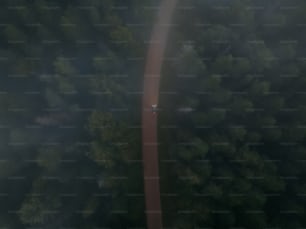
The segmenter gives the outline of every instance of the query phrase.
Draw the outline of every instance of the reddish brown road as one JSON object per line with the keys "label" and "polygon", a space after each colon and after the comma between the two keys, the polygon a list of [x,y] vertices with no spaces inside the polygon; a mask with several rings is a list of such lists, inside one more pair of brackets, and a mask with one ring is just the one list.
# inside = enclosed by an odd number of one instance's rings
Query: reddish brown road
{"label": "reddish brown road", "polygon": [[144,177],[145,199],[146,208],[147,226],[148,229],[162,229],[162,217],[160,197],[159,176],[158,151],[157,124],[157,114],[153,114],[151,110],[151,104],[158,104],[159,86],[161,69],[169,30],[171,19],[177,0],[163,0],[160,7],[156,24],[154,26],[149,45],[144,76],[144,86],[142,118],[142,147],[143,157]]}

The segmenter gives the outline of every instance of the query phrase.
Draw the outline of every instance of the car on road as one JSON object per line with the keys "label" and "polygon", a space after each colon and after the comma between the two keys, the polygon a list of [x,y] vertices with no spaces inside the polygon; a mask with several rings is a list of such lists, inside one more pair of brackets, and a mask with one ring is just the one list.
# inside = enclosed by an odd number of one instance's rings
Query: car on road
{"label": "car on road", "polygon": [[157,104],[153,104],[151,105],[152,111],[152,112],[154,115],[157,111]]}

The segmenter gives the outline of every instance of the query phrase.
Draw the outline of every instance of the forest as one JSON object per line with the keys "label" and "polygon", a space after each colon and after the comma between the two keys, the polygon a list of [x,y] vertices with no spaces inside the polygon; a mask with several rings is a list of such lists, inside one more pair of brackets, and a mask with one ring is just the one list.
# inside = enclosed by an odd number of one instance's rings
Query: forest
{"label": "forest", "polygon": [[[100,228],[122,229],[146,227],[141,146],[141,106],[143,75],[147,49],[160,1],[145,0],[0,0],[0,229],[55,228],[95,229]],[[300,229],[306,227],[306,2],[301,0],[178,0],[163,64],[158,113],[159,157],[162,215],[165,228],[190,229]]]}

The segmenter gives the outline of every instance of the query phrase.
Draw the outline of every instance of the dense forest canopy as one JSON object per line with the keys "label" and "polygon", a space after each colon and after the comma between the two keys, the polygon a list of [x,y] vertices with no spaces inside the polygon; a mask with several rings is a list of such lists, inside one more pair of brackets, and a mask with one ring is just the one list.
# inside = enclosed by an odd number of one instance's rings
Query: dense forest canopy
{"label": "dense forest canopy", "polygon": [[[141,153],[141,126],[140,119],[143,73],[147,48],[159,1],[145,0],[1,0],[0,5],[0,195],[0,228],[115,228],[146,228]],[[306,104],[306,2],[301,0],[188,0],[181,0],[177,6],[163,67],[159,107],[159,142],[161,197],[165,227],[188,229],[195,228],[213,228],[217,229],[236,228],[273,228],[300,229],[306,227],[305,209],[306,205]]]}

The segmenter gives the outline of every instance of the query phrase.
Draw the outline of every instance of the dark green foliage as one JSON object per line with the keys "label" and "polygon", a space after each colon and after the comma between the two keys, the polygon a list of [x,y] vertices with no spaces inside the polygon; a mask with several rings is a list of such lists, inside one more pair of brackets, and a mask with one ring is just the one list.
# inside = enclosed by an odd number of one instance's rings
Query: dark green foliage
{"label": "dark green foliage", "polygon": [[[144,0],[51,0],[1,0],[0,5],[0,131],[0,228],[145,228],[145,218],[141,152],[141,96],[143,73],[147,44],[155,18],[155,10],[160,1]],[[306,165],[306,92],[305,32],[306,6],[304,1],[272,0],[194,0],[180,1],[172,29],[162,74],[161,91],[174,93],[161,93],[159,120],[160,179],[165,227],[186,229],[201,228],[225,229],[230,228],[277,228],[300,229],[305,227]]]}
{"label": "dark green foliage", "polygon": [[[0,211],[0,228],[26,228],[30,227],[53,228],[67,227],[82,228],[134,226],[144,226],[144,212],[142,176],[142,168],[140,162],[140,129],[134,128],[139,121],[136,115],[140,112],[139,99],[128,95],[130,91],[138,91],[142,75],[142,63],[127,58],[144,56],[145,46],[140,41],[145,37],[131,25],[144,19],[141,11],[148,2],[144,1],[94,0],[90,1],[52,0],[9,1],[5,0],[0,2],[0,63],[2,75],[0,81],[0,134],[1,138],[0,177],[1,206]],[[106,125],[111,127],[104,130],[96,129],[95,125]],[[150,12],[144,22],[149,25],[152,12]],[[120,10],[125,6],[132,10]]]}
{"label": "dark green foliage", "polygon": [[[164,209],[176,213],[166,215],[167,226],[174,225],[180,228],[263,228],[275,227],[298,228],[305,224],[304,215],[305,201],[297,187],[305,184],[303,167],[305,139],[305,118],[303,104],[305,97],[305,79],[302,64],[303,54],[297,50],[306,47],[305,42],[301,40],[302,30],[299,34],[297,26],[302,24],[301,7],[306,4],[296,1],[274,1],[270,2],[241,0],[233,1],[212,1],[193,1],[188,4],[196,7],[190,13],[176,15],[180,23],[175,32],[180,40],[169,51],[168,56],[177,56],[177,64],[167,65],[165,70],[172,81],[164,80],[167,90],[180,92],[178,96],[169,101],[162,94],[163,107],[175,107],[166,114],[161,114],[161,126],[176,125],[176,129],[162,129],[161,133],[164,145],[161,152],[163,160],[173,160],[172,164],[163,165],[162,170],[166,180],[163,189],[163,193],[173,193],[176,197],[164,197]],[[191,112],[173,113],[185,107],[194,108]]]}

